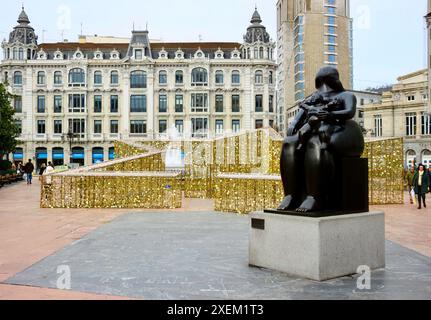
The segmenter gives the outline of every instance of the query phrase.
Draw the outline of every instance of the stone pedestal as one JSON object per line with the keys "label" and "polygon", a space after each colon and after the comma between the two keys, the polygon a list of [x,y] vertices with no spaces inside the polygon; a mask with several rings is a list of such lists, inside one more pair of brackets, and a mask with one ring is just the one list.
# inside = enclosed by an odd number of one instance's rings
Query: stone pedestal
{"label": "stone pedestal", "polygon": [[359,266],[368,266],[371,270],[385,267],[385,220],[384,213],[378,212],[344,215],[320,218],[314,218],[258,212],[250,215],[251,221],[249,261],[249,265],[280,271],[291,275],[318,281],[323,281],[340,277],[356,274]]}

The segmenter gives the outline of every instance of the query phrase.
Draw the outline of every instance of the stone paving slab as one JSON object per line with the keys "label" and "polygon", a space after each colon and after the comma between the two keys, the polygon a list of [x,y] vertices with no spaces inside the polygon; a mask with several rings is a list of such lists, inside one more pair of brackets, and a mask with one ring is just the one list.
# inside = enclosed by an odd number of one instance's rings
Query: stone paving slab
{"label": "stone paving slab", "polygon": [[178,214],[172,213],[133,213],[124,215],[101,227],[75,242],[11,278],[5,283],[47,288],[56,288],[58,265],[69,265],[71,272],[71,290],[98,294],[133,297],[140,299],[405,299],[431,299],[431,259],[388,241],[387,246],[387,269],[372,272],[372,288],[368,291],[359,291],[356,287],[357,278],[347,277],[322,283],[299,279],[278,272],[248,267],[248,245],[249,217],[208,212]]}

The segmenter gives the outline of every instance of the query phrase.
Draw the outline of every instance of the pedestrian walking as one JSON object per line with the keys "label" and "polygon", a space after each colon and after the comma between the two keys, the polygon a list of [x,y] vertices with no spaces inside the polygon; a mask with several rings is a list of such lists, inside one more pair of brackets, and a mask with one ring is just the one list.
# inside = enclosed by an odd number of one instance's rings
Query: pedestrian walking
{"label": "pedestrian walking", "polygon": [[429,183],[429,179],[428,174],[425,170],[425,169],[424,165],[420,164],[419,163],[418,169],[415,174],[413,179],[413,183],[416,195],[417,195],[418,199],[418,209],[422,209],[422,202],[425,209],[426,207],[426,194],[428,191]]}
{"label": "pedestrian walking", "polygon": [[34,166],[31,159],[30,158],[26,164],[23,169],[25,174],[26,174],[27,184],[30,185],[32,184],[32,177],[34,169]]}
{"label": "pedestrian walking", "polygon": [[405,176],[406,181],[408,186],[408,190],[410,199],[410,204],[414,204],[414,191],[412,196],[413,184],[413,179],[415,174],[415,170],[414,166],[411,166]]}
{"label": "pedestrian walking", "polygon": [[431,164],[428,169],[428,186],[429,184],[428,189],[428,193],[430,193],[431,191]]}
{"label": "pedestrian walking", "polygon": [[51,176],[49,175],[55,171],[55,169],[52,163],[50,162],[48,162],[48,167],[47,165],[46,169],[43,174],[44,176],[48,176],[45,179],[45,180],[47,184],[51,184],[52,180]]}
{"label": "pedestrian walking", "polygon": [[42,163],[42,164],[39,170],[39,176],[42,176],[44,173],[47,167],[45,163]]}

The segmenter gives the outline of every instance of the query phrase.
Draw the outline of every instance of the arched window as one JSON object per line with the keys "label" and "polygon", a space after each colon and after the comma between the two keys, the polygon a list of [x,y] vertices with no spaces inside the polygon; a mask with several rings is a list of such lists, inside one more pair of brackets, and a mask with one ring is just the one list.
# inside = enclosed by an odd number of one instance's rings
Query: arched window
{"label": "arched window", "polygon": [[19,52],[18,57],[19,60],[24,60],[24,52],[23,48],[19,48]]}
{"label": "arched window", "polygon": [[147,88],[147,76],[146,72],[142,71],[132,71],[130,77],[130,84],[131,88]]}
{"label": "arched window", "polygon": [[57,147],[52,149],[52,155],[53,165],[56,166],[60,166],[64,164],[64,149],[60,147]]}
{"label": "arched window", "polygon": [[234,70],[233,72],[232,70],[232,84],[237,85],[241,84],[240,83],[240,72],[238,70]]}
{"label": "arched window", "polygon": [[176,84],[183,84],[184,80],[184,75],[183,71],[179,70],[177,72],[176,70],[175,76],[175,80]]}
{"label": "arched window", "polygon": [[408,150],[406,154],[406,159],[408,168],[409,167],[413,167],[416,163],[416,152],[413,150]]}
{"label": "arched window", "polygon": [[192,85],[207,85],[208,83],[208,73],[206,69],[202,68],[196,68],[192,70]]}
{"label": "arched window", "polygon": [[251,59],[251,49],[249,48],[247,48],[247,58],[246,56],[247,59]]}
{"label": "arched window", "polygon": [[80,86],[85,85],[85,73],[83,69],[79,68],[74,68],[69,71],[69,84],[75,86]]}
{"label": "arched window", "polygon": [[23,153],[24,155],[23,151],[23,148],[16,148],[14,153],[13,154],[14,161],[22,161],[24,160]]}
{"label": "arched window", "polygon": [[273,84],[273,73],[271,70],[269,73],[269,84]]}
{"label": "arched window", "polygon": [[422,164],[426,166],[426,168],[429,168],[431,165],[431,151],[426,149],[422,151]]}
{"label": "arched window", "polygon": [[119,75],[118,71],[113,71],[111,72],[110,81],[112,85],[116,85],[119,84]]}
{"label": "arched window", "polygon": [[110,147],[109,150],[109,160],[114,160],[115,158],[115,147]]}
{"label": "arched window", "polygon": [[7,50],[7,59],[10,59],[11,58],[10,49],[9,47]]}
{"label": "arched window", "polygon": [[22,85],[22,72],[20,71],[16,71],[14,74],[14,76],[13,81],[14,85]]}
{"label": "arched window", "polygon": [[57,85],[61,85],[62,83],[62,72],[60,71],[55,71],[54,74],[54,84]]}
{"label": "arched window", "polygon": [[258,59],[258,55],[259,51],[257,47],[255,47],[254,50],[254,59]]}
{"label": "arched window", "polygon": [[95,71],[94,74],[94,84],[97,85],[102,85],[102,72],[100,71]]}
{"label": "arched window", "polygon": [[256,71],[255,74],[255,84],[262,84],[263,82],[263,72],[259,70],[260,71]]}
{"label": "arched window", "polygon": [[259,57],[260,59],[264,59],[264,48],[262,47],[260,47],[259,52]]}
{"label": "arched window", "polygon": [[14,47],[13,50],[13,59],[16,60],[18,59],[18,48]]}
{"label": "arched window", "polygon": [[85,149],[82,147],[73,147],[72,149],[70,163],[73,163],[78,164],[81,166],[83,166],[85,162]]}
{"label": "arched window", "polygon": [[37,84],[40,85],[44,85],[46,84],[46,80],[45,73],[44,71],[39,71],[37,75]]}
{"label": "arched window", "polygon": [[215,79],[215,83],[218,84],[223,84],[224,82],[224,75],[223,71],[219,70],[217,72],[216,70]]}
{"label": "arched window", "polygon": [[167,72],[163,70],[159,72],[159,84],[167,84]]}
{"label": "arched window", "polygon": [[95,164],[100,163],[104,161],[104,149],[101,147],[94,147],[92,151],[92,160],[93,164]]}

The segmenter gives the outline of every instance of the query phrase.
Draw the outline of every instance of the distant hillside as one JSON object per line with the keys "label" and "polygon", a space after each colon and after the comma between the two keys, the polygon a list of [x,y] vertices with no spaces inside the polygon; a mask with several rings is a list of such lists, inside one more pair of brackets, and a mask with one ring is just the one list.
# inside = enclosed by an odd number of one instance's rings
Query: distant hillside
{"label": "distant hillside", "polygon": [[389,91],[391,91],[393,87],[392,85],[384,85],[382,86],[372,87],[368,87],[365,91],[375,92],[377,93],[381,93]]}

